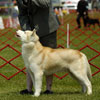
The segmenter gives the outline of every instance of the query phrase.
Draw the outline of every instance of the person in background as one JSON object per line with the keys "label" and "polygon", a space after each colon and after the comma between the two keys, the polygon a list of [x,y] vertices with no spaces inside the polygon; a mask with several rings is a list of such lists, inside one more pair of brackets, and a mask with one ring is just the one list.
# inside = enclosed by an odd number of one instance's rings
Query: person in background
{"label": "person in background", "polygon": [[88,16],[88,2],[84,0],[80,0],[78,3],[77,8],[77,21],[78,27],[76,28],[81,28],[80,18],[82,17],[84,25],[85,28],[86,26],[86,20],[85,16]]}
{"label": "person in background", "polygon": [[[56,37],[56,33],[59,26],[59,24],[56,18],[56,16],[54,12],[52,7],[52,3],[51,0],[16,0],[17,2],[18,7],[19,11],[19,19],[20,25],[22,30],[33,30],[37,24],[39,28],[37,32],[38,37],[39,35],[40,41],[42,44],[42,45],[54,48],[58,47],[57,46]],[[20,91],[21,94],[33,94],[32,87],[33,86],[32,81],[30,75],[27,70],[27,89]],[[46,91],[44,93],[48,94],[52,94],[53,92],[51,90],[52,83],[53,77],[53,75],[49,75],[51,76],[46,76]]]}
{"label": "person in background", "polygon": [[15,0],[14,2],[13,0],[11,11],[12,23],[12,27],[17,29],[18,25],[19,25],[18,16],[18,10],[16,4]]}

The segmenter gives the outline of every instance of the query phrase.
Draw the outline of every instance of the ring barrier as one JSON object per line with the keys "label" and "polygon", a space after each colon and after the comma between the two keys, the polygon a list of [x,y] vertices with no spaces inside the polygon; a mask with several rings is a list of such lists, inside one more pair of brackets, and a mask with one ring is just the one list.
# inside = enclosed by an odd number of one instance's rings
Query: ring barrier
{"label": "ring barrier", "polygon": [[[20,57],[21,56],[21,52],[16,49],[17,45],[19,48],[21,45],[19,42],[21,41],[13,39],[15,38],[15,30],[11,28],[7,28],[9,29],[2,30],[0,33],[0,62],[3,62],[1,63],[0,64],[0,75],[8,80],[9,80],[15,76],[19,73],[22,72],[24,74],[25,74],[27,73],[23,70],[27,69],[25,67],[21,68],[20,69],[17,65],[19,64],[14,64],[13,61],[15,60],[16,63],[16,59]],[[8,69],[9,71],[12,66],[15,70],[16,69],[14,73],[11,73],[11,75],[7,76],[5,72],[3,75],[3,71],[5,70],[3,70],[6,66],[6,68],[9,67],[9,69]],[[8,58],[6,57],[9,56],[10,53],[12,53],[12,56]],[[3,54],[3,55],[2,57],[2,53],[3,53],[4,53],[5,53],[5,55],[4,57],[4,54]],[[10,44],[7,43],[11,42],[10,43]],[[8,51],[8,54],[6,54],[7,53]]]}
{"label": "ring barrier", "polygon": [[[100,43],[100,28],[97,27],[96,29],[88,28],[83,28],[76,30],[76,21],[74,16],[74,18],[70,17],[67,18],[64,18],[63,22],[65,23],[60,26],[58,30],[57,35],[58,48],[63,48],[67,47],[67,42],[70,42],[69,43],[70,48],[78,49],[79,50],[85,53],[87,56],[87,58],[89,54],[90,55],[88,59],[89,63],[91,66],[92,72],[92,76],[94,76],[100,72],[100,66],[98,59],[99,61],[100,55],[100,47],[99,49]],[[16,29],[8,28],[5,29],[0,31],[0,75],[8,80],[9,80],[19,74],[19,73],[26,74],[25,69],[26,69],[23,65],[23,61],[21,57],[21,50],[18,48],[21,48],[21,44],[19,40],[15,38],[15,33]],[[66,77],[68,74],[69,73],[65,73],[59,74],[61,73],[57,73],[53,75],[59,79],[62,79]],[[12,68],[15,69],[12,73],[8,75],[5,71],[12,69]],[[69,29],[67,29],[67,22],[69,22]],[[68,41],[67,40],[68,38]]]}
{"label": "ring barrier", "polygon": [[9,45],[7,45],[0,49],[0,52],[3,52],[1,51],[7,48],[9,48],[13,50],[18,53],[18,55],[14,57],[9,60],[8,61],[5,57],[4,59],[1,55],[0,57],[4,62],[5,60],[5,63],[1,65],[0,64],[0,69],[4,67],[5,67],[5,65],[9,64],[11,66],[18,70],[19,71],[15,73],[9,77],[6,76],[1,73],[0,74],[2,76],[8,80],[10,79],[19,73],[22,72],[25,74],[27,73],[24,72],[25,68],[25,67],[22,69],[19,68],[15,65],[11,63],[12,61],[21,55],[21,53],[17,50],[8,44]]}

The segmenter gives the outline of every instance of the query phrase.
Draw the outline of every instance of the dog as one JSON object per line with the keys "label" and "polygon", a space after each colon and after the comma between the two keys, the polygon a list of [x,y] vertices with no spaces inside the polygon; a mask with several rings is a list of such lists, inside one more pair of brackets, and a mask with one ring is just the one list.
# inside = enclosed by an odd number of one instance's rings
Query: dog
{"label": "dog", "polygon": [[98,19],[95,19],[89,18],[88,14],[85,19],[86,19],[87,28],[88,26],[89,28],[91,24],[92,25],[95,27],[96,23],[100,28],[100,23]]}
{"label": "dog", "polygon": [[39,42],[39,38],[37,34],[35,29],[32,31],[28,30],[24,31],[20,30],[16,31],[16,35],[22,42],[22,54],[24,61],[26,67],[28,71],[29,72],[32,79],[34,88],[35,88],[35,92],[33,96],[37,97],[40,96],[42,84],[42,79],[43,75],[50,75],[57,72],[62,71],[69,72],[71,76],[75,78],[80,84],[82,86],[82,90],[85,94],[85,91],[88,95],[92,94],[92,85],[90,80],[91,78],[91,71],[86,55],[80,52],[81,51],[65,48],[66,49],[61,48],[53,49],[49,47],[45,47]]}

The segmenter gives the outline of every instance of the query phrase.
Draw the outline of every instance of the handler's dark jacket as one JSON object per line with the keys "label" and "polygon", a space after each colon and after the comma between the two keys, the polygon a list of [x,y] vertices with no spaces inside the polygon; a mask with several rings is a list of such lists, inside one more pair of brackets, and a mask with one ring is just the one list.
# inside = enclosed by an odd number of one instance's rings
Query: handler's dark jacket
{"label": "handler's dark jacket", "polygon": [[40,37],[47,35],[57,30],[59,26],[59,25],[53,10],[52,7],[51,0],[28,0],[28,3],[25,4],[23,1],[24,0],[16,0],[17,2],[17,3],[19,10],[19,19],[20,25],[23,31],[24,30],[33,30],[36,25],[40,26],[39,27],[39,29],[37,33],[39,36]]}
{"label": "handler's dark jacket", "polygon": [[78,3],[77,8],[77,12],[81,13],[79,14],[84,14],[85,11],[87,14],[88,8],[87,10],[88,2],[84,0],[80,0]]}

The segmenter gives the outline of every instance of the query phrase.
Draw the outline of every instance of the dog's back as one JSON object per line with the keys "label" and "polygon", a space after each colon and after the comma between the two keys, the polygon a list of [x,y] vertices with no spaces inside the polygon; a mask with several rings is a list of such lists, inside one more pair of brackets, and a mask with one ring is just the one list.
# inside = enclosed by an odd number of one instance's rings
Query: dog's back
{"label": "dog's back", "polygon": [[89,19],[89,24],[94,24],[92,25],[96,24],[99,24],[99,20],[97,19]]}
{"label": "dog's back", "polygon": [[97,24],[100,28],[100,24],[99,19],[93,19],[88,17],[90,16],[86,16],[86,22],[88,26]]}

